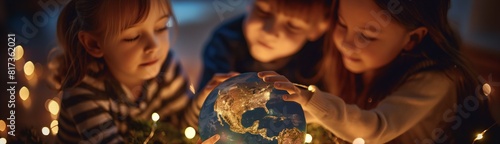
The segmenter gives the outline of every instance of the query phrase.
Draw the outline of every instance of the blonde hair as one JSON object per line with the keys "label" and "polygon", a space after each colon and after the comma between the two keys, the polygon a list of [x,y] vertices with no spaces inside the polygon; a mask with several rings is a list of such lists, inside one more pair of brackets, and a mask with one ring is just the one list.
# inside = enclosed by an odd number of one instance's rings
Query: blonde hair
{"label": "blonde hair", "polygon": [[[147,18],[150,8],[152,0],[71,0],[63,9],[58,19],[57,28],[57,36],[60,45],[63,51],[63,55],[58,59],[62,62],[59,68],[57,81],[61,82],[61,90],[67,88],[73,87],[81,82],[85,75],[91,73],[91,65],[95,64],[99,65],[97,71],[101,72],[106,68],[103,59],[93,57],[89,55],[80,42],[78,38],[78,32],[85,31],[93,34],[97,34],[103,36],[103,40],[106,41],[113,39],[125,29],[130,26],[141,22]],[[176,20],[173,14],[172,8],[169,0],[157,0],[161,11],[169,15],[175,26]]]}

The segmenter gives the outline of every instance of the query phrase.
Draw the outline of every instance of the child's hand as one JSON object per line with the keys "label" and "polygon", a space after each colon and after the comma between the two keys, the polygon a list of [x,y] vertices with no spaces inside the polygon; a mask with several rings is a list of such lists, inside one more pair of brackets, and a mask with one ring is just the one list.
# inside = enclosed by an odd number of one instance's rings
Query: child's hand
{"label": "child's hand", "polygon": [[292,83],[284,76],[277,73],[273,71],[264,71],[258,73],[258,76],[263,79],[263,81],[267,82],[271,82],[274,83],[274,87],[279,90],[285,90],[290,94],[286,95],[283,95],[283,100],[288,101],[293,101],[305,106],[308,102],[312,96],[313,93],[307,90],[303,89],[297,87]]}
{"label": "child's hand", "polygon": [[208,96],[211,91],[217,86],[221,83],[230,78],[236,76],[240,74],[236,72],[231,72],[229,73],[216,73],[203,89],[203,90],[200,91],[198,95],[198,105],[200,108],[203,104],[203,103]]}
{"label": "child's hand", "polygon": [[221,137],[217,134],[209,138],[203,142],[202,143],[200,138],[197,143],[198,144],[215,144],[220,138]]}

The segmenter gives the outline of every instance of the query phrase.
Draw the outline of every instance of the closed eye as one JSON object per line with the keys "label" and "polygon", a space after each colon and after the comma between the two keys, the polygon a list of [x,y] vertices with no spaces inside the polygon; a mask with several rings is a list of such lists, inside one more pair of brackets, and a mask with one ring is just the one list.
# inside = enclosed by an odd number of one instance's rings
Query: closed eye
{"label": "closed eye", "polygon": [[302,30],[302,28],[294,25],[292,23],[288,23],[287,25],[288,29],[289,29],[294,32],[298,32]]}
{"label": "closed eye", "polygon": [[360,34],[362,38],[369,41],[374,41],[378,39],[371,37],[365,35],[365,34],[362,33]]}
{"label": "closed eye", "polygon": [[138,35],[132,38],[125,38],[124,41],[127,42],[132,42],[138,39],[139,39],[140,35]]}
{"label": "closed eye", "polygon": [[158,32],[162,32],[168,30],[168,26],[164,26],[166,27],[163,27],[159,29],[155,30]]}

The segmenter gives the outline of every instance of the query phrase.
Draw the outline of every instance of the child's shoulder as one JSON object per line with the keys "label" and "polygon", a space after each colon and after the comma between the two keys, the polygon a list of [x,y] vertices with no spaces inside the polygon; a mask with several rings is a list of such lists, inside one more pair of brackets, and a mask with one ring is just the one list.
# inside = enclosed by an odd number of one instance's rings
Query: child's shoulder
{"label": "child's shoulder", "polygon": [[101,80],[88,76],[86,76],[81,83],[77,84],[75,87],[67,88],[62,91],[62,99],[64,104],[64,101],[75,101],[96,100],[106,100],[109,98],[105,96],[104,82]]}

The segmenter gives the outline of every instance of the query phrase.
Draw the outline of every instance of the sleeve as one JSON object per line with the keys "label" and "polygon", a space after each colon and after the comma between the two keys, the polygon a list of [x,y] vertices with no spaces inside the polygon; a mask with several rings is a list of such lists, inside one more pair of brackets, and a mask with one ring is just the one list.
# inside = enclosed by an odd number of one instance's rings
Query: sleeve
{"label": "sleeve", "polygon": [[434,72],[426,72],[417,74],[410,78],[397,90],[380,102],[377,107],[371,110],[365,110],[361,109],[355,105],[351,105],[347,104],[340,98],[321,91],[316,91],[304,108],[312,114],[312,118],[317,121],[327,129],[332,132],[338,137],[351,142],[358,137],[362,138],[368,143],[385,143],[397,137],[416,125],[420,121],[424,119],[428,114],[432,113],[433,108],[447,97],[456,96],[455,86],[451,80],[443,74]]}
{"label": "sleeve", "polygon": [[119,133],[118,127],[115,124],[111,115],[106,108],[100,105],[99,103],[104,103],[107,99],[88,93],[80,93],[77,91],[73,91],[65,94],[72,95],[62,100],[62,110],[59,117],[59,124],[58,141],[65,143],[73,143],[81,140],[86,143],[123,143],[124,139]]}
{"label": "sleeve", "polygon": [[207,84],[212,78],[215,73],[226,73],[230,72],[230,62],[228,46],[227,45],[223,35],[216,31],[212,36],[210,40],[204,48],[203,53],[203,70],[200,81],[197,91],[201,91]]}

